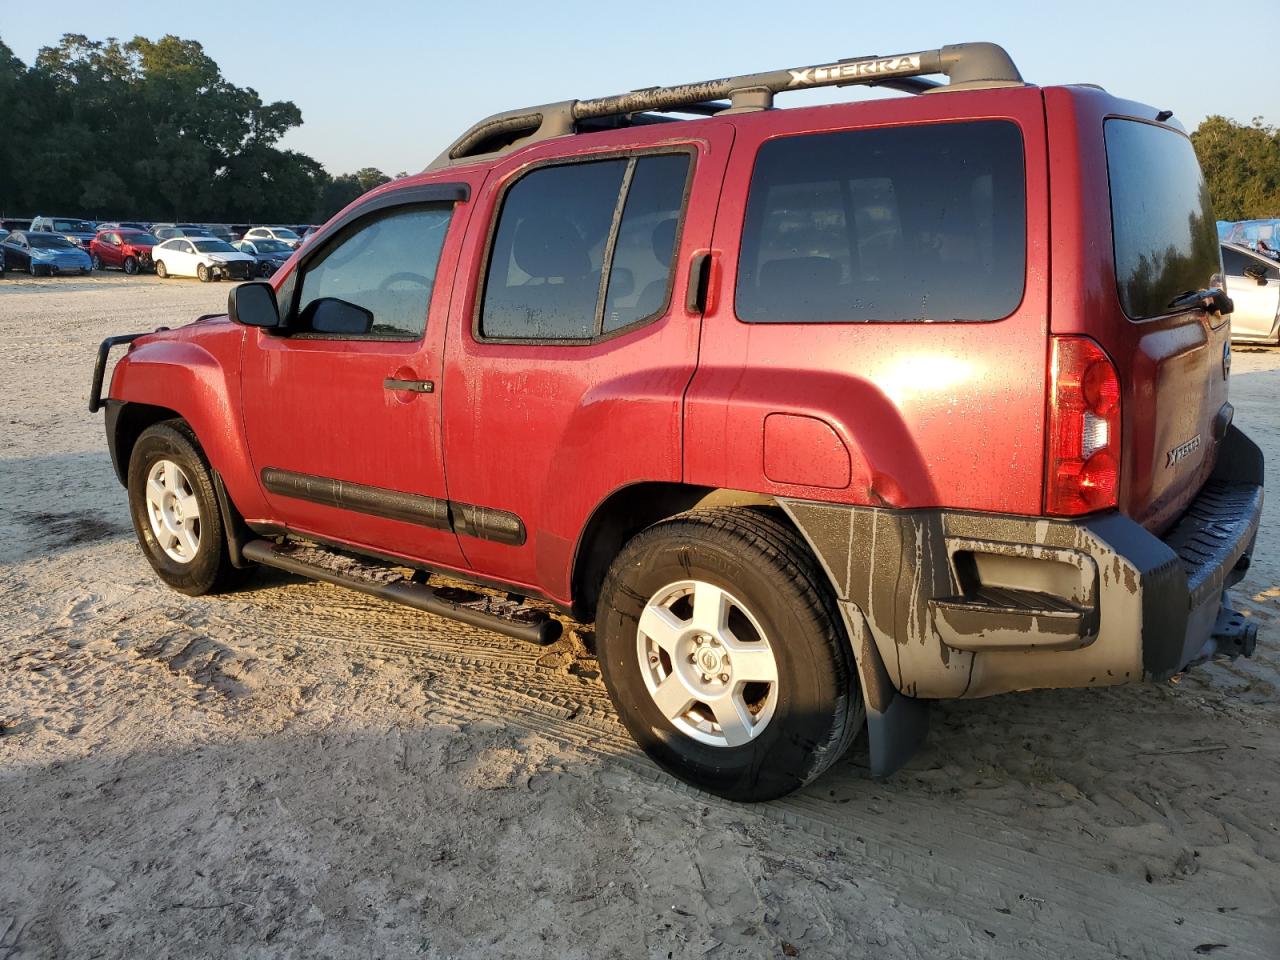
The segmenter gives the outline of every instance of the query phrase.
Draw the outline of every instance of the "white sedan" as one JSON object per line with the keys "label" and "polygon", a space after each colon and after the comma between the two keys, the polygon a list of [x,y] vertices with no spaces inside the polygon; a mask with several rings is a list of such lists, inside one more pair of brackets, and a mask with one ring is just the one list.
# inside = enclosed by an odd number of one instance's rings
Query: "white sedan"
{"label": "white sedan", "polygon": [[152,248],[152,256],[157,277],[182,276],[197,277],[204,282],[223,279],[247,280],[253,276],[256,263],[254,257],[241,253],[224,241],[214,238],[190,237],[174,237]]}

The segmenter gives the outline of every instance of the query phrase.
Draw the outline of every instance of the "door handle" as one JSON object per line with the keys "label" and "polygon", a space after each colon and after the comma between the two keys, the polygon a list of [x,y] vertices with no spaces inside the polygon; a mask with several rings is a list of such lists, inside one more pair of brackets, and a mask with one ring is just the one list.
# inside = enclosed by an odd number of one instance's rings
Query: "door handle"
{"label": "door handle", "polygon": [[429,380],[413,380],[390,378],[385,378],[383,387],[389,390],[426,394],[434,392],[434,382]]}

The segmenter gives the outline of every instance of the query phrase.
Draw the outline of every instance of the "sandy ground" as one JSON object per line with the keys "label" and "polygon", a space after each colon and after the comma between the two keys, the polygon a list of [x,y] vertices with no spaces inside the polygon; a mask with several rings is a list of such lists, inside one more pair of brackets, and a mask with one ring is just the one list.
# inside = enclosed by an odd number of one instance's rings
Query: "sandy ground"
{"label": "sandy ground", "polygon": [[[870,782],[861,745],[806,792],[765,806],[736,806],[697,794],[658,772],[632,747],[612,714],[593,660],[572,636],[545,651],[332,588],[264,572],[246,593],[192,600],[163,589],[138,552],[100,430],[85,406],[95,344],[106,335],[171,324],[223,308],[227,285],[116,276],[81,280],[3,280],[0,290],[0,957],[704,957],[1047,958],[1280,958],[1280,744],[1280,541],[1276,499],[1269,505],[1257,563],[1237,594],[1262,627],[1257,659],[1202,669],[1171,684],[1012,696],[936,707],[929,746],[891,783]],[[1239,350],[1232,378],[1239,422],[1280,458],[1280,351]]]}

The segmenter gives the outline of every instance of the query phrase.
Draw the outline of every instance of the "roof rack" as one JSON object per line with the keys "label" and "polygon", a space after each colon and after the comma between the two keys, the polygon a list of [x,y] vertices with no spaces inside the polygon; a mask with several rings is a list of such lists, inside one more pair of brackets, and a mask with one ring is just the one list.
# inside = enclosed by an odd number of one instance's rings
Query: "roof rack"
{"label": "roof rack", "polygon": [[[497,113],[472,126],[429,166],[428,170],[500,155],[533,142],[574,133],[670,120],[661,113],[681,113],[705,116],[762,110],[772,107],[774,94],[826,86],[870,85],[888,87],[912,93],[1019,85],[1023,79],[1006,51],[998,44],[982,42],[942,46],[935,50],[893,55],[852,58],[830,63],[664,87],[649,87],[623,94],[586,100],[571,100]],[[933,73],[947,76],[947,86],[924,77]]]}

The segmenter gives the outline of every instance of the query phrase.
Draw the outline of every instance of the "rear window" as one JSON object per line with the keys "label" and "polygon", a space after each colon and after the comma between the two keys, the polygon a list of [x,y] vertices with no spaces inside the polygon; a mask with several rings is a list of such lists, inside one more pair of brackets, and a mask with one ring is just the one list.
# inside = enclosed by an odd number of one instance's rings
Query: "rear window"
{"label": "rear window", "polygon": [[1020,130],[1013,122],[991,120],[850,131],[779,138],[762,145],[753,173],[743,233],[736,290],[736,313],[742,321],[767,323],[962,321],[996,320],[1011,314],[1022,300],[1026,261],[1026,229],[1024,153]]}
{"label": "rear window", "polygon": [[1220,249],[1211,200],[1190,140],[1174,130],[1134,120],[1110,119],[1104,126],[1110,189],[1114,252],[1119,300],[1126,315],[1136,321],[1169,313],[1173,301],[1183,294],[1220,285]]}

